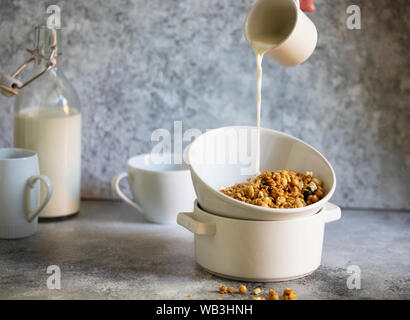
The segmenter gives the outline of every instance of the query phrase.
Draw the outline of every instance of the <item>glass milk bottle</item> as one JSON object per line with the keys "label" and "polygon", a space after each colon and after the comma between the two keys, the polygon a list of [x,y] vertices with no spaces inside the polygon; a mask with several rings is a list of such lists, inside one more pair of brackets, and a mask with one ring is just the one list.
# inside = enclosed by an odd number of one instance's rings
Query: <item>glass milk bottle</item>
{"label": "glass milk bottle", "polygon": [[[76,91],[63,74],[60,67],[61,48],[60,43],[60,30],[50,29],[43,27],[36,27],[35,48],[33,55],[35,60],[33,74],[38,74],[51,64],[51,68],[46,72],[20,91],[16,98],[15,104],[14,127],[14,143],[15,147],[35,150],[38,154],[41,174],[48,176],[52,181],[54,190],[50,201],[40,215],[40,219],[64,218],[78,213],[80,209],[81,163],[81,122],[80,103]],[[46,194],[46,190],[41,189],[42,198]]]}

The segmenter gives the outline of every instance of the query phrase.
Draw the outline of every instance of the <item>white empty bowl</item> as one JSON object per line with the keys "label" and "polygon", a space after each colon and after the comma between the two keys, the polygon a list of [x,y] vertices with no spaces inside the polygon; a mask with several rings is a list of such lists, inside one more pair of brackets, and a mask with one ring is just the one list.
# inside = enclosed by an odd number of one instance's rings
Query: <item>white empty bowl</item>
{"label": "white empty bowl", "polygon": [[293,219],[317,213],[329,200],[335,191],[336,179],[333,169],[328,161],[317,150],[295,137],[270,129],[261,128],[261,154],[260,171],[275,171],[281,169],[288,169],[299,172],[313,171],[313,176],[324,181],[325,197],[313,204],[304,207],[280,209],[263,207],[245,203],[228,196],[218,191],[239,182],[244,182],[253,175],[245,172],[251,167],[251,150],[255,151],[256,139],[256,127],[234,126],[232,127],[224,127],[208,131],[197,138],[191,145],[188,151],[188,159],[194,187],[199,204],[203,210],[221,216],[240,219],[268,221]]}

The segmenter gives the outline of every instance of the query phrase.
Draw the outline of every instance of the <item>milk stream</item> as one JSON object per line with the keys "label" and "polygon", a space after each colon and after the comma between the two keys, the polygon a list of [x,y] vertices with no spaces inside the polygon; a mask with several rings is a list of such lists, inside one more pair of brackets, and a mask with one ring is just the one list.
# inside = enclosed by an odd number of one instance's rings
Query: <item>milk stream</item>
{"label": "milk stream", "polygon": [[256,103],[256,125],[257,129],[256,142],[256,160],[255,175],[260,175],[260,154],[261,144],[260,140],[261,122],[261,102],[262,80],[262,61],[264,56],[267,51],[273,48],[282,41],[284,35],[271,36],[262,36],[254,37],[251,42],[251,45],[254,50],[256,58],[256,82],[257,86]]}
{"label": "milk stream", "polygon": [[259,175],[260,173],[260,145],[261,111],[261,99],[262,77],[262,62],[264,53],[260,53],[255,50],[256,59],[257,67],[256,76],[257,80],[257,84],[256,107],[256,124],[257,128],[256,155],[256,162],[255,175]]}
{"label": "milk stream", "polygon": [[[49,177],[53,185],[53,194],[50,201],[41,213],[41,217],[53,216],[51,217],[63,216],[79,212],[80,202],[81,170],[81,114],[74,109],[67,108],[63,113],[60,109],[45,108],[28,108],[15,115],[14,120],[14,144],[16,147],[34,150],[38,153],[40,170],[40,173]],[[43,185],[41,185],[41,198],[45,197],[46,191]]]}

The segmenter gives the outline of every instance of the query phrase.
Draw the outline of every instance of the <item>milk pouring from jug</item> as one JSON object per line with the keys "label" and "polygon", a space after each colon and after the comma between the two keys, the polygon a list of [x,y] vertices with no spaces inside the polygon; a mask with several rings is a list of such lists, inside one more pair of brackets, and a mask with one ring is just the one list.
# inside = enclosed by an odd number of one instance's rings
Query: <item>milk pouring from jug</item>
{"label": "milk pouring from jug", "polygon": [[254,175],[260,174],[260,144],[261,110],[262,70],[262,60],[265,55],[269,57],[272,61],[284,66],[295,66],[303,62],[309,58],[315,49],[317,41],[317,31],[315,26],[311,20],[299,9],[300,4],[307,11],[315,11],[313,0],[302,0],[302,2],[291,0],[258,0],[247,14],[243,28],[245,38],[254,51],[256,58],[256,82],[257,86],[256,105],[256,147],[255,162]]}

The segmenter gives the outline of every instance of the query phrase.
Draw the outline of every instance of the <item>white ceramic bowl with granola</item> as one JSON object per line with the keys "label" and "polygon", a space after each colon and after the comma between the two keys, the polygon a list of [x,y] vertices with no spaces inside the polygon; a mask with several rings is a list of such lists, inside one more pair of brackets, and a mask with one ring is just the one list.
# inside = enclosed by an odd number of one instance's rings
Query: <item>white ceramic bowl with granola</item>
{"label": "white ceramic bowl with granola", "polygon": [[[198,202],[202,209],[209,213],[230,218],[265,221],[284,220],[297,218],[314,214],[325,207],[335,190],[336,184],[336,178],[333,168],[321,153],[301,140],[286,134],[274,130],[261,128],[260,135],[260,172],[268,172],[268,178],[272,176],[278,181],[283,181],[279,178],[287,177],[287,182],[293,182],[292,188],[281,190],[279,182],[273,189],[268,184],[273,182],[263,176],[265,183],[253,198],[247,199],[246,184],[231,190],[231,196],[220,191],[240,183],[247,183],[247,179],[256,177],[254,173],[256,137],[257,131],[256,127],[238,126],[220,128],[208,131],[197,138],[191,145],[187,154],[193,182]],[[243,190],[244,194],[236,196],[238,191]],[[294,190],[294,195],[288,190]]]}

